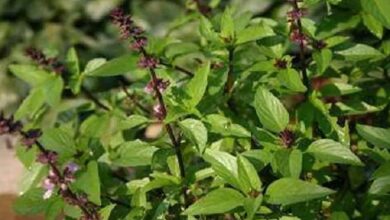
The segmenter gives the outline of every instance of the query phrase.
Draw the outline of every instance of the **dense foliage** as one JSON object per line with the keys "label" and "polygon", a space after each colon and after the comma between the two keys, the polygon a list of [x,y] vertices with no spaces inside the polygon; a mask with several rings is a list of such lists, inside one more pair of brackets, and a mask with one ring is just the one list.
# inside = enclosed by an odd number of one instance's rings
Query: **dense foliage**
{"label": "dense foliage", "polygon": [[[82,65],[80,53],[74,48],[69,49],[63,59],[43,52],[38,48],[29,48],[24,52],[31,62],[27,64],[13,64],[8,67],[14,75],[27,83],[31,89],[13,116],[0,115],[0,134],[11,134],[20,137],[20,146],[16,147],[18,157],[29,170],[22,183],[21,195],[15,204],[15,211],[24,215],[44,213],[46,219],[55,219],[59,216],[69,219],[273,219],[386,219],[390,217],[390,120],[389,116],[390,88],[389,62],[390,46],[390,4],[385,0],[292,0],[278,1],[268,13],[255,14],[239,10],[244,1],[231,5],[224,1],[206,1],[194,0],[178,6],[186,9],[166,27],[164,36],[151,34],[139,19],[128,15],[121,8],[111,11],[109,28],[118,32],[114,39],[128,48],[128,52],[113,59],[95,58]],[[90,91],[90,79],[101,82],[99,92]],[[271,15],[276,11],[284,15],[280,17]]]}

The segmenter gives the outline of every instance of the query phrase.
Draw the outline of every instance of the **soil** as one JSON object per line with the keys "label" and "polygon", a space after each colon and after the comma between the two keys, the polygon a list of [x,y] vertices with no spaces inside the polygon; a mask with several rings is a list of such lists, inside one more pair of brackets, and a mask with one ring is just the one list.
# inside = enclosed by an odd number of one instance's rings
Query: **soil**
{"label": "soil", "polygon": [[16,157],[13,149],[9,149],[9,143],[12,143],[12,139],[10,137],[0,136],[0,171],[1,175],[0,182],[0,219],[5,220],[41,220],[45,218],[37,216],[31,216],[27,217],[23,216],[18,216],[13,212],[12,205],[15,200],[18,193],[18,183],[20,179],[24,172],[22,164],[18,161]]}

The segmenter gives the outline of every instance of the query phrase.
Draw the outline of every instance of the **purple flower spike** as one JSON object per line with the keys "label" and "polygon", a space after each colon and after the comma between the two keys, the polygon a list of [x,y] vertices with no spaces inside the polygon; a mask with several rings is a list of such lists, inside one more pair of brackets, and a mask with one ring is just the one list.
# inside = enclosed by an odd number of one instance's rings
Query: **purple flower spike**
{"label": "purple flower spike", "polygon": [[308,40],[306,36],[304,34],[300,33],[301,32],[297,29],[294,29],[291,34],[290,37],[290,39],[294,42],[298,44],[306,44]]}
{"label": "purple flower spike", "polygon": [[51,197],[53,193],[55,188],[55,184],[53,183],[51,179],[47,178],[46,178],[43,183],[42,185],[43,189],[45,189],[46,190],[43,196],[43,200],[44,198],[45,200],[50,198]]}
{"label": "purple flower spike", "polygon": [[141,68],[149,68],[153,69],[157,67],[158,63],[158,60],[152,57],[147,57],[143,56],[139,59],[138,66]]}
{"label": "purple flower spike", "polygon": [[42,152],[38,155],[37,160],[39,162],[43,164],[54,163],[56,162],[58,157],[57,153],[53,151],[50,151],[46,153]]}
{"label": "purple flower spike", "polygon": [[79,166],[75,163],[73,162],[69,162],[71,163],[68,163],[65,169],[69,171],[69,172],[73,174],[79,170]]}
{"label": "purple flower spike", "polygon": [[79,166],[75,163],[73,162],[69,162],[71,163],[68,163],[63,172],[64,176],[64,179],[66,183],[69,183],[74,182],[75,178],[74,174],[79,170]]}
{"label": "purple flower spike", "polygon": [[141,49],[141,48],[145,47],[147,43],[147,39],[144,37],[139,37],[141,38],[136,39],[131,46],[132,49],[136,51],[140,51]]}
{"label": "purple flower spike", "polygon": [[[170,82],[168,80],[164,81],[163,79],[159,78],[157,78],[157,87],[160,93],[164,92],[167,89],[170,84]],[[151,82],[150,80],[146,86],[145,85],[144,91],[149,94],[152,94],[154,91],[154,82],[152,79]]]}
{"label": "purple flower spike", "polygon": [[288,12],[287,11],[288,21],[291,22],[295,22],[300,19],[307,14],[306,9],[300,8],[298,9],[294,9]]}
{"label": "purple flower spike", "polygon": [[32,129],[28,131],[27,131],[22,141],[25,146],[29,148],[33,145],[42,134],[42,131],[39,129]]}
{"label": "purple flower spike", "polygon": [[160,120],[163,120],[165,117],[165,112],[163,106],[159,104],[156,104],[153,108],[153,112],[154,116]]}

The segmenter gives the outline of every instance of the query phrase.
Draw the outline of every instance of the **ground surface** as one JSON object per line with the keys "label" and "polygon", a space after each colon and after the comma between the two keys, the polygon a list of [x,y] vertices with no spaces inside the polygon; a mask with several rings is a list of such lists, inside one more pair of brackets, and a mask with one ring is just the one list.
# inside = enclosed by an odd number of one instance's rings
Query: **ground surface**
{"label": "ground surface", "polygon": [[0,220],[37,220],[43,218],[31,217],[19,217],[14,214],[12,210],[12,204],[15,199],[18,192],[18,183],[23,173],[23,166],[15,157],[14,151],[11,149],[7,149],[7,138],[1,135],[0,140],[0,176],[1,174],[0,183]]}

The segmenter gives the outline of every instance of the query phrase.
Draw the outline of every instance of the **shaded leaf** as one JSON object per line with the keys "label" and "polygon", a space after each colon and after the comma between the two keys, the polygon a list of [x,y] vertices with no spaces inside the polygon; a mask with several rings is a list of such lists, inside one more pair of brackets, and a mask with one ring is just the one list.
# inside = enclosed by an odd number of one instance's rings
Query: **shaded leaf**
{"label": "shaded leaf", "polygon": [[390,134],[390,129],[387,129],[365,125],[358,124],[356,127],[358,134],[364,138],[366,140],[376,146],[382,148],[390,148],[390,138],[389,140]]}

